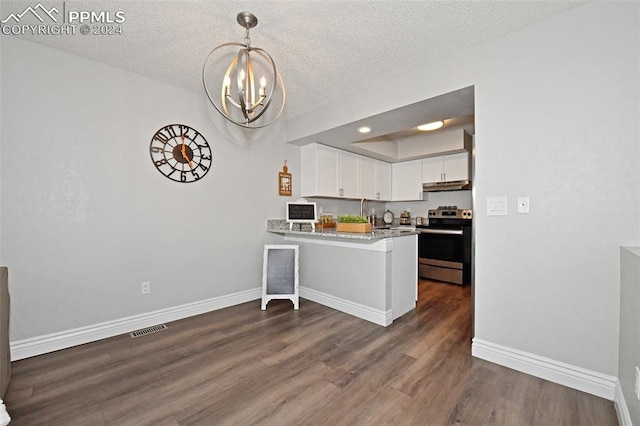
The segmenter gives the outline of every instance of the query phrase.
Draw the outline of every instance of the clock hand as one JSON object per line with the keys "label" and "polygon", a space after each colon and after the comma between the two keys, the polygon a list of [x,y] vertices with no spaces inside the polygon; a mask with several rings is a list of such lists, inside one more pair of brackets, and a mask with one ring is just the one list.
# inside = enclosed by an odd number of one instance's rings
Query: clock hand
{"label": "clock hand", "polygon": [[186,151],[186,146],[184,143],[184,138],[185,140],[184,134],[181,129],[181,137],[182,141],[181,152],[184,159],[187,160],[188,163],[191,169],[193,168],[192,163],[192,162],[188,157]]}

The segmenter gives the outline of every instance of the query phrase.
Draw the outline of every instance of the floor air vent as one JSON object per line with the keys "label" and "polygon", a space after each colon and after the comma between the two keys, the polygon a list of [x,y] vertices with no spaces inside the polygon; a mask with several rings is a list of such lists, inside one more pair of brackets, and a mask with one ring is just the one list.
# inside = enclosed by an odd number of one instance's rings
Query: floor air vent
{"label": "floor air vent", "polygon": [[131,337],[131,338],[135,338],[158,332],[165,330],[168,328],[165,324],[159,324],[161,325],[157,325],[149,327],[129,333]]}

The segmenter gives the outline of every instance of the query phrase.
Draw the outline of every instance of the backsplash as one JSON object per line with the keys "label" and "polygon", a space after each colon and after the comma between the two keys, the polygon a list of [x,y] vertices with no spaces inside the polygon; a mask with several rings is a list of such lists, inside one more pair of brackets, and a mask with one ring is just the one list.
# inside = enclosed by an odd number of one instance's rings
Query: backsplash
{"label": "backsplash", "polygon": [[[439,206],[456,206],[460,209],[473,209],[472,191],[468,191],[458,191],[432,192],[422,194],[428,199],[424,201],[404,201],[390,202],[385,204],[385,209],[389,209],[393,214],[397,219],[404,210],[409,210],[413,219],[418,216],[427,217],[428,209],[435,209]],[[375,215],[378,215],[377,210]]]}
{"label": "backsplash", "polygon": [[[472,209],[472,191],[468,191],[457,191],[435,192],[424,193],[425,201],[405,201],[389,202],[385,203],[371,200],[367,201],[369,211],[363,213],[367,215],[375,213],[376,217],[381,218],[384,213],[387,209],[393,213],[397,221],[403,211],[409,210],[411,214],[413,224],[416,216],[427,217],[428,209],[435,209],[439,206],[449,206],[454,205],[461,209]],[[355,215],[360,214],[360,201],[356,200],[347,200],[327,198],[321,198],[307,197],[309,201],[316,202],[319,216],[323,213],[331,213],[336,217],[343,214],[350,214]]]}

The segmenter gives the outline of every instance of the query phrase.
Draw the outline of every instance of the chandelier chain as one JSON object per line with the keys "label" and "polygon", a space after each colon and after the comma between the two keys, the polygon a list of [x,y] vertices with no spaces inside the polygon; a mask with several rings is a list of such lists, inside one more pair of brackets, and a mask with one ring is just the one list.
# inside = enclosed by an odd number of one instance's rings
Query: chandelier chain
{"label": "chandelier chain", "polygon": [[244,38],[244,42],[247,48],[251,46],[251,40],[249,34],[249,27],[247,27],[246,30],[246,35]]}

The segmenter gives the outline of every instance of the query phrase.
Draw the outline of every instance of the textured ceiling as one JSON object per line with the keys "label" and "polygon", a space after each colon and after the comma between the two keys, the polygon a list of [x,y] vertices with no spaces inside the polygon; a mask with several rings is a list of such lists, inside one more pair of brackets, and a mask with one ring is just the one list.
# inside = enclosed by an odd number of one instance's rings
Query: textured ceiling
{"label": "textured ceiling", "polygon": [[[23,36],[36,42],[182,87],[196,93],[203,93],[201,74],[202,65],[210,50],[223,42],[242,42],[245,32],[236,22],[236,13],[247,10],[259,18],[259,25],[251,31],[252,46],[266,49],[273,57],[284,79],[287,90],[286,116],[291,119],[358,89],[369,90],[408,69],[445,57],[461,50],[515,30],[580,4],[574,1],[267,1],[182,1],[160,0],[153,1],[81,0],[51,1],[41,0],[42,5],[76,10],[125,12],[122,35]],[[20,13],[27,7],[36,5],[38,0],[23,1],[1,0],[0,15],[3,19],[11,13]]]}

